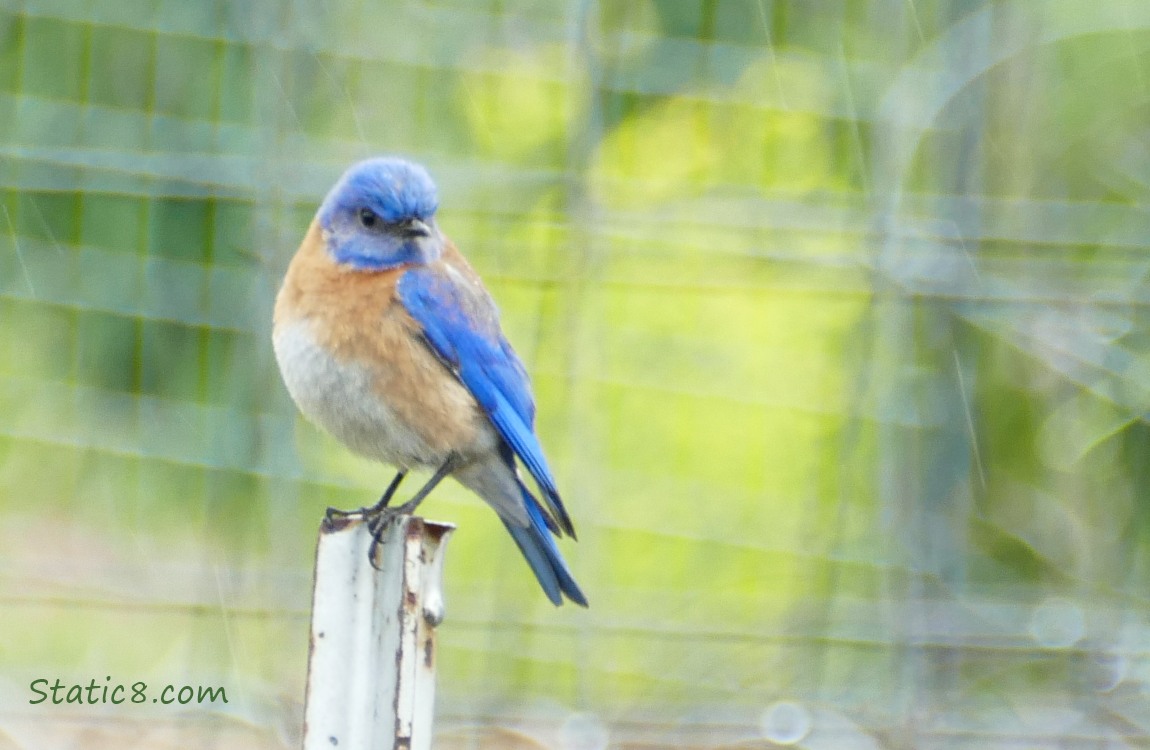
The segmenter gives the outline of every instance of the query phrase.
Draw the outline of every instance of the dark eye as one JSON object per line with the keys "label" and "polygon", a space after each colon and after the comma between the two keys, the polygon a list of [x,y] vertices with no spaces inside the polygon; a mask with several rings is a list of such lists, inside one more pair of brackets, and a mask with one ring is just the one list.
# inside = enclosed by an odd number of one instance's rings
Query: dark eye
{"label": "dark eye", "polygon": [[370,229],[375,227],[379,221],[379,216],[369,208],[361,208],[358,213],[358,217],[360,222],[363,227]]}

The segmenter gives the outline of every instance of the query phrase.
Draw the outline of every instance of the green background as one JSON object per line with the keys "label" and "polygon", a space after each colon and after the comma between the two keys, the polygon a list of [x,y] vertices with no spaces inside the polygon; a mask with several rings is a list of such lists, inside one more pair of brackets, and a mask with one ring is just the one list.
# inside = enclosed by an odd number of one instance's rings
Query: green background
{"label": "green background", "polygon": [[[391,470],[356,458],[296,416],[270,353],[270,308],[282,274],[324,192],[353,160],[400,152],[427,165],[441,187],[440,223],[487,281],[536,386],[539,429],[581,537],[562,546],[593,607],[552,609],[493,513],[453,482],[437,491],[422,512],[460,526],[448,552],[437,713],[441,747],[657,748],[1121,748],[1150,746],[1150,427],[1150,293],[1150,5],[1142,0],[580,1],[0,0],[0,747],[295,747],[301,727],[312,553],[324,507],[360,507],[380,492]],[[89,682],[224,685],[230,703],[199,707],[29,706],[31,679]]]}

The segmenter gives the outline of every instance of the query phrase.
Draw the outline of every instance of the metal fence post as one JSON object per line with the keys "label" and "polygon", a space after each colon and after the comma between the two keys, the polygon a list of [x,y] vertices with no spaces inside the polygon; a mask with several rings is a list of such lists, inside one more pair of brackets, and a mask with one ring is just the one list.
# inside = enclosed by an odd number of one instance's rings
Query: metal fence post
{"label": "metal fence post", "polygon": [[377,750],[385,748],[420,750],[431,747],[435,685],[435,628],[443,618],[442,569],[444,546],[455,526],[402,515],[386,529],[379,544],[375,569],[367,558],[372,537],[365,524],[357,520],[333,519],[322,524],[317,550],[304,730],[304,750]]}

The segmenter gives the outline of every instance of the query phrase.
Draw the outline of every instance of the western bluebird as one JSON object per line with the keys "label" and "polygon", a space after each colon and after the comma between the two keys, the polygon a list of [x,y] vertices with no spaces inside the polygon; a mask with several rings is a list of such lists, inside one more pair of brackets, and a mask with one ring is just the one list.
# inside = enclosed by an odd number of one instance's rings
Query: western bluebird
{"label": "western bluebird", "polygon": [[[495,508],[551,601],[558,606],[565,597],[585,607],[587,602],[559,552],[553,536],[576,535],[534,430],[534,403],[526,370],[502,333],[495,304],[474,270],[436,225],[437,193],[431,178],[421,166],[396,158],[374,158],[352,166],[328,193],[290,265],[275,304],[273,342],[284,383],[302,413],[358,454],[394,465],[398,472],[376,505],[351,514],[365,518],[376,538],[389,517],[412,511],[444,477],[451,475]],[[408,470],[422,466],[435,474],[408,502],[393,509],[386,506]],[[517,467],[517,458],[535,481],[546,510],[527,487]]]}

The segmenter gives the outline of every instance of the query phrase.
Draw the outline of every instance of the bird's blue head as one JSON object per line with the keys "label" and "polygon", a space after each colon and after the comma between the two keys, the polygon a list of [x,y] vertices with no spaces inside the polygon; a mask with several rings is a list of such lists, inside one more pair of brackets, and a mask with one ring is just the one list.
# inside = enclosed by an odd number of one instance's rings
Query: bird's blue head
{"label": "bird's blue head", "polygon": [[349,168],[327,195],[318,212],[317,218],[325,236],[328,251],[337,262],[361,270],[379,271],[409,264],[421,264],[433,261],[441,255],[444,240],[434,221],[438,200],[435,186],[426,170],[419,165],[397,158],[385,157],[366,160]]}

